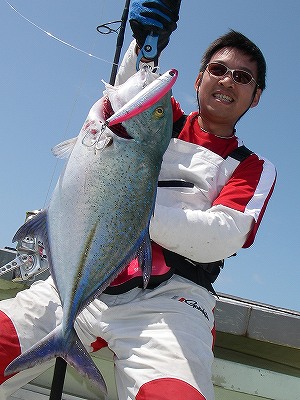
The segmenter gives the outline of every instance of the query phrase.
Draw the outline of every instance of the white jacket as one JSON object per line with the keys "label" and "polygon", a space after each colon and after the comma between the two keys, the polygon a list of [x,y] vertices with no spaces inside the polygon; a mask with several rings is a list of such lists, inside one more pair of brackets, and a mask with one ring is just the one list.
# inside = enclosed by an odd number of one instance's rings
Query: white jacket
{"label": "white jacket", "polygon": [[[197,144],[182,139],[172,139],[164,157],[160,176],[160,180],[183,180],[194,184],[194,188],[184,187],[159,187],[154,214],[151,222],[150,231],[151,239],[163,247],[198,262],[211,262],[225,258],[235,253],[242,247],[248,247],[253,242],[255,234],[274,186],[276,177],[275,167],[267,160],[254,154],[239,165],[238,161],[226,156],[230,153],[230,148],[235,148],[243,144],[237,137],[230,139],[214,137],[207,137],[208,133],[202,132],[197,122],[193,123],[193,115],[189,115],[185,126],[187,130],[195,129],[195,134],[200,136]],[[116,84],[121,84],[130,76],[135,73],[136,62],[135,41],[133,41],[125,55],[116,79]],[[205,143],[210,140],[208,148]],[[236,177],[232,177],[232,173],[236,173]],[[238,185],[234,180],[238,180]]]}

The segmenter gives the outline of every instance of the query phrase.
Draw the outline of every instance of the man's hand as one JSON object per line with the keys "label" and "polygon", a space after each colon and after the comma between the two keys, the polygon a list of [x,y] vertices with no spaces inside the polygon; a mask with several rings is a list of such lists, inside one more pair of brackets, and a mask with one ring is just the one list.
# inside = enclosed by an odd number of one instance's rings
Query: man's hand
{"label": "man's hand", "polygon": [[177,27],[177,22],[179,18],[179,11],[181,0],[133,0],[131,3],[129,13],[129,20],[133,35],[136,40],[139,47],[142,48],[144,44],[146,37],[151,33],[158,35],[158,47],[157,45],[158,55],[167,45],[171,34]]}

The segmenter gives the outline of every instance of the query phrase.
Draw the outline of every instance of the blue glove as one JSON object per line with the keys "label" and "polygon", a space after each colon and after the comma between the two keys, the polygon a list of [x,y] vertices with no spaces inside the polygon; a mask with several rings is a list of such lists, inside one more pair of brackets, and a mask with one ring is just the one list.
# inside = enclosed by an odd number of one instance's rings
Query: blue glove
{"label": "blue glove", "polygon": [[158,36],[157,50],[158,54],[167,46],[171,34],[177,27],[177,22],[179,18],[179,12],[181,0],[132,0],[130,5],[129,14],[129,20],[133,35],[136,40],[139,47],[142,48],[148,35],[153,34]]}

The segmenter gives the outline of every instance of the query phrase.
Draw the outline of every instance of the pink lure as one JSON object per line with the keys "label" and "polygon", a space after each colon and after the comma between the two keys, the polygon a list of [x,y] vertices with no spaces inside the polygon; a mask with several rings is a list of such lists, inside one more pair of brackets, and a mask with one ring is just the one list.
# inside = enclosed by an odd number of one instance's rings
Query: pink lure
{"label": "pink lure", "polygon": [[144,111],[150,107],[154,104],[161,98],[171,89],[175,82],[178,76],[178,71],[174,69],[171,69],[156,79],[151,83],[145,87],[142,91],[135,96],[128,102],[104,122],[106,126],[110,126],[118,124],[123,122]]}

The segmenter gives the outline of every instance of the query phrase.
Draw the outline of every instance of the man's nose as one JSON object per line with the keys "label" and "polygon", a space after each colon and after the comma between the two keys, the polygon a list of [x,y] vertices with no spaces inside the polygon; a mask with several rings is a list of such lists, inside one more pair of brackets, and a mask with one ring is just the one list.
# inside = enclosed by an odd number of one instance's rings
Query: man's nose
{"label": "man's nose", "polygon": [[233,78],[232,71],[226,71],[228,72],[219,79],[219,83],[227,87],[231,87],[234,86],[234,82],[235,83]]}

